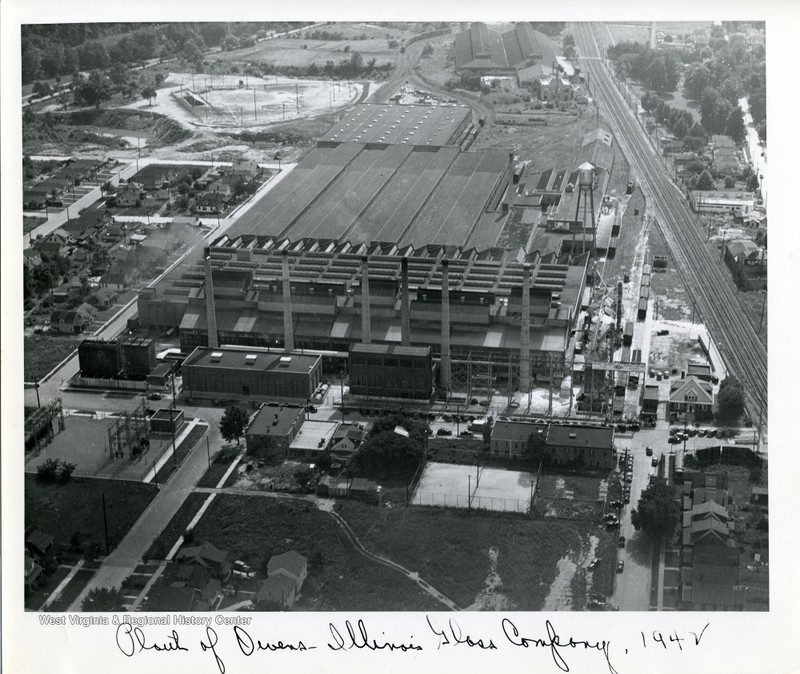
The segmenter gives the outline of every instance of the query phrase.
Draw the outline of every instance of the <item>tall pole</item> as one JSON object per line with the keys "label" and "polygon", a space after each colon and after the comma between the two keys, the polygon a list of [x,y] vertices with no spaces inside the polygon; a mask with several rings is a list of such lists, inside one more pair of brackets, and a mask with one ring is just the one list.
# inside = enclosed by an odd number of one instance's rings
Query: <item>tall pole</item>
{"label": "tall pole", "polygon": [[207,455],[208,464],[209,470],[211,466],[210,461],[210,448],[208,434],[206,435]]}
{"label": "tall pole", "polygon": [[103,491],[101,494],[103,514],[103,520],[105,539],[106,555],[110,554],[109,540],[108,533],[105,494]]}
{"label": "tall pole", "polygon": [[34,385],[36,393],[37,401],[37,407],[41,407],[39,392],[39,382],[38,377],[34,377]]}
{"label": "tall pole", "polygon": [[254,88],[253,92],[254,104],[254,118],[257,119],[257,115],[256,96],[256,91]]}

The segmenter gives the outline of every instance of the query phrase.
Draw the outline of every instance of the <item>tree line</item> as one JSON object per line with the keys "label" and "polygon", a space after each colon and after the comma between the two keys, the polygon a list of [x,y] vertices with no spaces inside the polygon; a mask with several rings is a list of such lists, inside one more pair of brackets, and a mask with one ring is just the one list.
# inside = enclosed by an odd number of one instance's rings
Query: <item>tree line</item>
{"label": "tree line", "polygon": [[302,27],[304,23],[248,22],[222,22],[149,24],[121,23],[87,24],[27,25],[22,27],[22,80],[24,85],[43,78],[56,78],[71,74],[78,70],[105,69],[116,63],[123,65],[137,63],[153,59],[166,59],[181,55],[192,63],[202,60],[202,51],[214,47],[221,47],[227,40],[230,46],[233,39],[241,46],[242,41],[248,44],[271,33]]}

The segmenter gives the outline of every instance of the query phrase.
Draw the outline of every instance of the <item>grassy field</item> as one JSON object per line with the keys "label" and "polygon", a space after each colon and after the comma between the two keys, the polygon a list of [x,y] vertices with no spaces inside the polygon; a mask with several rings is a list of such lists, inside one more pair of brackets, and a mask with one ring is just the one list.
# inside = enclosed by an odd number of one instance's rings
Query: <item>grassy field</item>
{"label": "grassy field", "polygon": [[414,70],[425,80],[439,86],[443,86],[447,80],[455,77],[454,44],[454,39],[452,35],[443,35],[424,42],[434,47],[431,55],[420,58]]}
{"label": "grassy field", "polygon": [[27,234],[46,221],[46,217],[30,216],[23,216],[23,234]]}
{"label": "grassy field", "polygon": [[200,493],[190,493],[184,502],[165,528],[156,539],[146,553],[143,559],[164,559],[180,536],[185,532],[187,527],[209,495]]}
{"label": "grassy field", "polygon": [[69,572],[69,567],[65,566],[60,566],[50,575],[41,574],[38,580],[40,585],[37,589],[26,594],[25,599],[25,606],[26,610],[38,610],[62,580],[66,577]]}
{"label": "grassy field", "polygon": [[[302,598],[295,606],[295,610],[351,611],[384,610],[388,607],[398,610],[438,610],[443,607],[421,590],[416,584],[384,566],[368,560],[354,550],[332,518],[309,503],[262,497],[220,495],[194,529],[195,542],[209,541],[258,569],[270,556],[294,549],[309,559],[309,572],[302,589]],[[375,512],[384,512],[366,505]]]}
{"label": "grassy field", "polygon": [[555,577],[558,559],[582,550],[589,535],[605,535],[594,523],[532,520],[523,516],[497,515],[486,512],[424,508],[377,509],[355,502],[345,502],[340,511],[367,547],[386,556],[416,572],[462,607],[470,607],[486,586],[490,569],[490,551],[496,552],[496,571],[502,581],[500,592],[507,598],[506,608],[522,610],[540,610]]}
{"label": "grassy field", "polygon": [[223,451],[217,454],[212,462],[210,467],[198,482],[198,487],[208,487],[215,488],[237,456],[236,452]]}
{"label": "grassy field", "polygon": [[94,541],[104,547],[103,513],[101,495],[105,494],[109,541],[112,549],[121,541],[158,492],[156,487],[140,483],[76,478],[66,484],[45,484],[38,482],[34,476],[25,475],[25,526],[34,526],[54,537],[57,547],[68,548],[73,532],[80,532],[84,542]]}
{"label": "grassy field", "polygon": [[[212,59],[222,61],[268,62],[280,67],[306,67],[313,63],[322,68],[328,60],[337,63],[349,60],[351,52],[359,52],[365,61],[375,57],[377,65],[394,62],[399,54],[400,46],[404,40],[415,34],[408,31],[370,26],[365,24],[342,23],[313,29],[300,34],[298,38],[280,38],[261,41],[252,47],[214,54]],[[333,34],[341,34],[342,40],[327,40],[315,39],[311,37],[317,31],[324,31]],[[399,44],[395,47],[388,47],[391,39]]]}
{"label": "grassy field", "polygon": [[78,345],[82,338],[78,336],[60,335],[56,336],[32,335],[24,338],[24,371],[25,381],[31,381],[35,378],[41,378],[48,373],[65,358],[77,349]]}

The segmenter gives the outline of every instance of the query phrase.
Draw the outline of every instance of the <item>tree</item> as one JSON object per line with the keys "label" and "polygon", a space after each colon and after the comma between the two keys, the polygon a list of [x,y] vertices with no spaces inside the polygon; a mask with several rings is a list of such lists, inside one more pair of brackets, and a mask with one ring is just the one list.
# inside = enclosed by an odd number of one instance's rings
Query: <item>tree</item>
{"label": "tree", "polygon": [[83,104],[92,105],[99,109],[101,102],[111,99],[111,90],[107,79],[98,71],[93,71],[87,79],[80,78],[79,82],[75,88],[75,102],[79,105]]}
{"label": "tree", "polygon": [[725,129],[725,133],[730,136],[737,143],[741,143],[744,141],[746,132],[741,109],[737,106],[732,109],[728,117]]}
{"label": "tree", "polygon": [[718,409],[717,416],[718,421],[722,423],[731,423],[737,421],[744,411],[744,391],[740,382],[736,378],[729,377],[722,381],[717,398]]}
{"label": "tree", "polygon": [[75,469],[77,468],[77,464],[69,462],[64,461],[61,465],[60,479],[61,483],[65,484],[69,482]]}
{"label": "tree", "polygon": [[150,106],[152,106],[152,99],[157,96],[157,92],[154,86],[147,86],[142,89],[141,94],[143,98],[147,98]]}
{"label": "tree", "polygon": [[56,458],[50,458],[37,466],[37,480],[42,482],[53,483],[56,481],[58,470],[61,463],[60,459]]}
{"label": "tree", "polygon": [[237,444],[240,445],[240,439],[243,434],[249,418],[249,414],[246,408],[242,405],[238,403],[230,403],[226,408],[219,425],[220,432],[223,438],[229,442],[235,439]]}
{"label": "tree", "polygon": [[703,191],[710,191],[714,189],[714,185],[713,178],[710,172],[706,168],[700,175],[698,179],[698,184],[697,189]]}
{"label": "tree", "polygon": [[534,432],[529,435],[526,445],[526,457],[532,468],[537,468],[543,459],[546,446],[545,437],[545,433],[543,432]]}
{"label": "tree", "polygon": [[83,612],[119,612],[124,610],[124,598],[120,588],[96,588],[91,590],[83,601],[81,607]]}
{"label": "tree", "polygon": [[631,511],[631,521],[637,531],[641,530],[649,537],[656,539],[670,536],[674,531],[680,516],[680,505],[675,488],[661,481],[656,481],[648,486],[642,493],[637,507]]}
{"label": "tree", "polygon": [[489,416],[486,421],[483,427],[482,433],[482,437],[484,446],[484,451],[487,452],[489,451],[494,421],[493,417]]}
{"label": "tree", "polygon": [[757,191],[759,188],[759,181],[758,176],[754,173],[748,178],[747,183],[747,190],[753,192]]}
{"label": "tree", "polygon": [[726,175],[724,179],[724,185],[726,189],[730,189],[734,188],[735,184],[735,179],[734,177],[730,175]]}
{"label": "tree", "polygon": [[[429,428],[426,423],[413,420],[399,414],[386,416],[376,420],[367,438],[360,448],[355,461],[358,468],[368,473],[402,473],[414,471],[422,458]],[[398,428],[404,429],[409,435],[397,432]]]}

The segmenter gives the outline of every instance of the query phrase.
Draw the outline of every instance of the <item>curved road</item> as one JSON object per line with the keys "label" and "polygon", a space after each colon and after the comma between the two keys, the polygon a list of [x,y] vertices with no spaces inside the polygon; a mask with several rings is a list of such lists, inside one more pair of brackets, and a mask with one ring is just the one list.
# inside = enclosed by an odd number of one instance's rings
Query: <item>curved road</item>
{"label": "curved road", "polygon": [[646,135],[635,119],[602,62],[591,23],[573,23],[573,30],[581,56],[582,65],[592,85],[592,94],[606,112],[606,116],[614,128],[617,140],[635,171],[645,196],[655,212],[665,238],[690,293],[696,299],[705,321],[717,344],[724,344],[725,365],[744,385],[751,418],[767,412],[767,350],[747,318],[736,296],[736,289],[729,272],[707,245],[705,232],[698,224],[682,193],[670,180]]}

